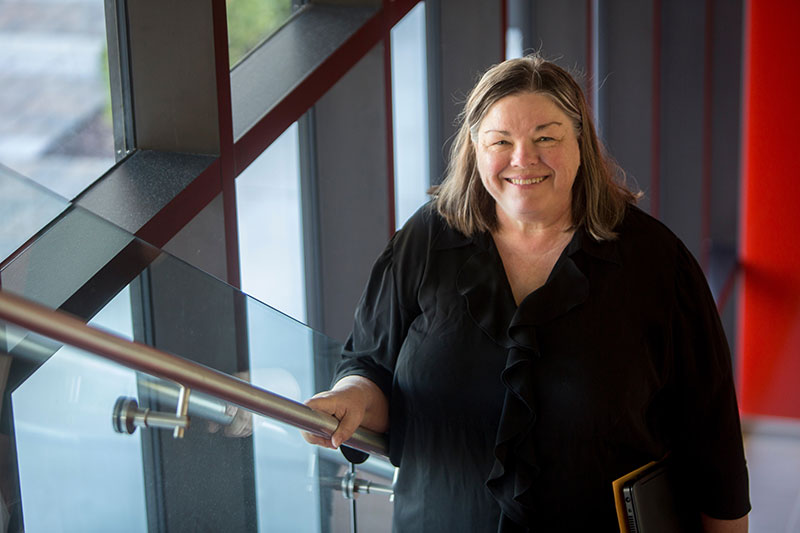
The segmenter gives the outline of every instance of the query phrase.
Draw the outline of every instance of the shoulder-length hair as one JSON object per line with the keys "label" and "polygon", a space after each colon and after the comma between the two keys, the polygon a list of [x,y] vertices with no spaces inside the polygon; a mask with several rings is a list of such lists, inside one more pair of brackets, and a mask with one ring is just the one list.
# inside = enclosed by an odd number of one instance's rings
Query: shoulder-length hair
{"label": "shoulder-length hair", "polygon": [[431,189],[435,208],[451,226],[469,236],[479,232],[496,230],[498,226],[494,200],[483,186],[477,168],[474,143],[480,123],[492,105],[504,97],[525,92],[544,94],[553,100],[565,114],[571,118],[577,135],[581,157],[581,163],[573,185],[571,209],[573,228],[582,227],[596,240],[613,240],[616,236],[614,229],[622,219],[628,203],[634,203],[642,193],[631,192],[624,184],[624,173],[607,153],[598,137],[582,90],[572,76],[562,68],[535,55],[509,60],[492,67],[484,74],[469,94],[463,112],[459,115],[460,127],[452,145],[448,167],[442,184]]}

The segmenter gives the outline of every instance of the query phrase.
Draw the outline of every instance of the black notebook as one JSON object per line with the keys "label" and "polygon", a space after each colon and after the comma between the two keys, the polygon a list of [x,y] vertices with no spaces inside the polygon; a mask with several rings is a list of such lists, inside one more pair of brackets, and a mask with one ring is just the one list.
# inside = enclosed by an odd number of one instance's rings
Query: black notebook
{"label": "black notebook", "polygon": [[680,499],[679,488],[668,458],[661,461],[652,462],[620,478],[613,483],[620,529],[624,533],[681,533],[694,530],[694,522],[686,509],[682,509],[679,503]]}

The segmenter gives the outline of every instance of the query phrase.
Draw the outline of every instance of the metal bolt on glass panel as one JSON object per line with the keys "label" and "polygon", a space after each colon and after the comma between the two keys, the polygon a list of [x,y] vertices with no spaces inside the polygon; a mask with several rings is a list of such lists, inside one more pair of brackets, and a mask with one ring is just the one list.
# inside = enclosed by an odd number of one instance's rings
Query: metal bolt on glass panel
{"label": "metal bolt on glass panel", "polygon": [[[119,433],[133,434],[136,428],[156,428],[177,430],[179,428],[184,430],[189,427],[189,416],[155,411],[148,409],[139,409],[136,399],[124,396],[117,399],[113,409],[112,420],[114,430]],[[183,434],[179,435],[175,438],[182,438]]]}
{"label": "metal bolt on glass panel", "polygon": [[393,496],[395,491],[392,486],[384,484],[375,483],[370,480],[357,478],[357,472],[348,472],[340,481],[340,489],[346,499],[356,499],[359,494],[383,494]]}

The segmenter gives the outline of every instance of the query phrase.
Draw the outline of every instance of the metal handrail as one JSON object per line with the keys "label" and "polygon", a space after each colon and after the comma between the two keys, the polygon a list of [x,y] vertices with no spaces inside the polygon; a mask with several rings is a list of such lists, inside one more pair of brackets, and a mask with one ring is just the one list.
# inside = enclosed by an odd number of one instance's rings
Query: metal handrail
{"label": "metal handrail", "polygon": [[[224,373],[143,344],[125,339],[89,326],[80,320],[63,312],[53,310],[0,289],[0,319],[62,343],[76,347],[113,361],[129,368],[162,378],[172,380],[193,390],[201,391],[260,415],[278,420],[310,433],[328,437],[335,431],[338,421],[335,417],[314,411],[305,405],[263,389]],[[388,448],[385,436],[360,427],[347,442],[348,446],[386,457]]]}

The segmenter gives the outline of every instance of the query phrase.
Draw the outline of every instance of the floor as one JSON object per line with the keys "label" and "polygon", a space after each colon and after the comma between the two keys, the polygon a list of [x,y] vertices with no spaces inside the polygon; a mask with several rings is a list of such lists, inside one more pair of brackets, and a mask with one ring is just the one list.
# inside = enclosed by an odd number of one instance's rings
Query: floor
{"label": "floor", "polygon": [[750,533],[800,533],[800,422],[775,419],[744,420],[746,454],[749,468],[752,510],[750,517]]}

